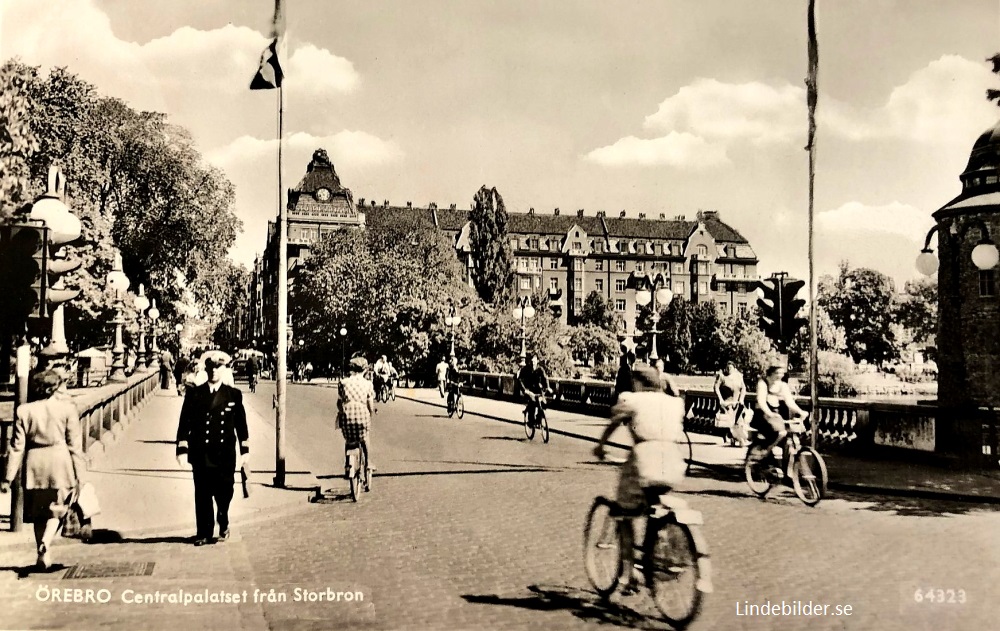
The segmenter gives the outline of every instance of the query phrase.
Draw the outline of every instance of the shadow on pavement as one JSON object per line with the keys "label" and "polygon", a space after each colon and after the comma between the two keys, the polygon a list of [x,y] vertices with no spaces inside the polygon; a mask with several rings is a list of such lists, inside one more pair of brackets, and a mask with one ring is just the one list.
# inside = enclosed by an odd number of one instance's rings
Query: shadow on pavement
{"label": "shadow on pavement", "polygon": [[526,437],[497,436],[485,436],[480,439],[485,440],[501,440],[508,441],[525,442],[529,442]]}
{"label": "shadow on pavement", "polygon": [[139,440],[134,442],[148,444],[159,444],[170,445],[175,446],[177,441],[175,440]]}
{"label": "shadow on pavement", "polygon": [[678,489],[679,492],[686,495],[708,496],[741,499],[752,499],[756,501],[760,501],[756,496],[752,495],[748,488],[745,492],[733,491],[725,489],[708,489],[694,490]]}
{"label": "shadow on pavement", "polygon": [[859,494],[847,492],[841,492],[829,497],[833,499],[846,501],[850,510],[886,513],[897,516],[908,517],[951,517],[969,514],[990,514],[1000,512],[1000,506],[983,504],[974,504],[955,501],[913,497],[898,497],[883,495]]}
{"label": "shadow on pavement", "polygon": [[430,460],[418,459],[401,459],[396,462],[414,462],[438,464],[462,464],[478,466],[489,466],[511,468],[535,468],[537,465],[530,465],[514,463],[501,463],[493,462],[471,461]]}
{"label": "shadow on pavement", "polygon": [[35,565],[23,566],[14,566],[0,567],[0,572],[9,572],[16,573],[18,579],[24,579],[34,575],[49,575],[61,572],[67,569],[67,566],[57,563],[44,570],[39,568]]}
{"label": "shadow on pavement", "polygon": [[579,619],[603,624],[642,629],[668,629],[667,624],[628,607],[602,600],[596,593],[567,586],[552,586],[532,585],[527,588],[530,594],[517,596],[501,596],[496,594],[474,595],[462,595],[465,601],[476,604],[510,606],[537,611],[553,611],[562,610],[570,612]]}
{"label": "shadow on pavement", "polygon": [[559,469],[544,467],[534,467],[526,466],[522,468],[461,470],[431,471],[398,472],[386,473],[375,472],[372,477],[403,477],[433,475],[455,475],[478,474],[513,473],[552,472],[559,471]]}
{"label": "shadow on pavement", "polygon": [[189,544],[193,542],[193,537],[185,536],[163,536],[141,537],[125,537],[118,531],[106,529],[95,529],[92,534],[90,540],[84,543],[92,545],[125,544],[168,544],[172,543]]}

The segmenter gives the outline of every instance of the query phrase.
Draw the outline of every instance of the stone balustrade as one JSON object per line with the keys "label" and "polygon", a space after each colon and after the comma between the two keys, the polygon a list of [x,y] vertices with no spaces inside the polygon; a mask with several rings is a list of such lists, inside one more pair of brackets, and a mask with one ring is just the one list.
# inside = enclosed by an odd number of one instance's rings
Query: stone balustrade
{"label": "stone balustrade", "polygon": [[[945,462],[949,464],[997,467],[1000,456],[1000,426],[997,411],[990,409],[946,409],[931,405],[899,404],[819,397],[817,409],[809,421],[818,423],[817,438],[820,449],[874,457],[888,456]],[[554,393],[550,400],[550,408],[600,416],[609,415],[613,391],[613,383],[593,380],[550,379]],[[686,415],[685,428],[691,432],[724,436],[728,430],[715,427],[715,417],[720,407],[714,392],[706,390],[689,390],[684,392]],[[462,372],[469,394],[494,398],[515,399],[515,376],[476,372]],[[809,398],[798,397],[797,402],[804,409],[809,410]],[[746,405],[752,408],[755,402],[755,394],[746,396]]]}

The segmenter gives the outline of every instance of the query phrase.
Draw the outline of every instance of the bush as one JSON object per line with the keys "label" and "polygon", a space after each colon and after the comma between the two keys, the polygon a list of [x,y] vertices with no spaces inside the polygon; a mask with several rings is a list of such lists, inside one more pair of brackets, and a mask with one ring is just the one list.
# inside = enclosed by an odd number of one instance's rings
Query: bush
{"label": "bush", "polygon": [[902,381],[909,383],[924,383],[936,381],[936,375],[935,371],[924,368],[915,368],[907,366],[899,366],[894,369],[896,377]]}
{"label": "bush", "polygon": [[590,378],[597,381],[605,381],[614,382],[616,378],[619,367],[619,363],[615,362],[605,362],[599,364],[592,368]]}
{"label": "bush", "polygon": [[[818,366],[817,385],[818,395],[828,397],[849,397],[858,395],[859,390],[855,382],[855,375],[859,374],[859,368],[849,356],[827,351],[818,351]],[[807,380],[803,385],[801,394],[807,397],[810,393],[809,384]]]}

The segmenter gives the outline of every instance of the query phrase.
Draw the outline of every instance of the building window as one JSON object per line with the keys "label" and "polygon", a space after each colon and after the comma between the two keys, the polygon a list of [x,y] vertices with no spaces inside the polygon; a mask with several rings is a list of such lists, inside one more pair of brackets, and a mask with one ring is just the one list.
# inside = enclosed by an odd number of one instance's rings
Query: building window
{"label": "building window", "polygon": [[744,265],[734,265],[734,275],[742,277],[746,274],[746,269]]}
{"label": "building window", "polygon": [[600,259],[595,261],[595,270],[598,271],[603,271],[604,269],[604,260]]}
{"label": "building window", "polygon": [[643,262],[636,262],[635,265],[635,271],[638,272],[644,272],[644,267],[645,267]]}
{"label": "building window", "polygon": [[511,249],[515,251],[519,249],[519,244],[518,239],[514,238],[510,238],[510,245]]}
{"label": "building window", "polygon": [[583,260],[578,258],[576,258],[573,263],[574,263],[573,267],[575,272],[576,271],[583,271]]}
{"label": "building window", "polygon": [[530,278],[522,277],[520,280],[520,290],[530,290],[531,287],[530,282]]}
{"label": "building window", "polygon": [[595,287],[597,291],[603,293],[604,289],[604,283],[603,279],[596,279],[595,282]]}
{"label": "building window", "polygon": [[699,274],[703,275],[707,275],[708,273],[708,263],[706,262],[700,262],[698,265],[698,270]]}
{"label": "building window", "polygon": [[540,288],[541,286],[541,277],[539,276],[535,276],[534,279],[534,286],[536,290]]}
{"label": "building window", "polygon": [[582,310],[583,305],[583,301],[582,297],[576,297],[574,300],[574,308],[577,312],[578,311]]}
{"label": "building window", "polygon": [[615,263],[615,267],[616,271],[623,272],[626,270],[626,262],[623,260],[617,260]]}
{"label": "building window", "polygon": [[583,279],[578,277],[574,279],[574,291],[577,292],[582,292],[583,290]]}
{"label": "building window", "polygon": [[979,275],[979,288],[981,297],[991,297],[996,295],[995,280],[995,270],[990,269],[988,270],[980,270]]}
{"label": "building window", "polygon": [[595,241],[594,246],[595,252],[599,253],[603,253],[604,249],[604,245],[603,241],[599,240]]}
{"label": "building window", "polygon": [[707,246],[702,244],[697,246],[697,253],[699,257],[707,257],[708,255],[708,248]]}
{"label": "building window", "polygon": [[574,241],[573,243],[572,241],[572,249],[578,251],[582,250],[582,242],[578,241]]}
{"label": "building window", "polygon": [[699,293],[703,295],[707,295],[708,293],[708,283],[703,281],[699,283]]}
{"label": "building window", "polygon": [[674,264],[674,273],[677,274],[683,274],[684,272],[684,264],[679,262]]}
{"label": "building window", "polygon": [[529,245],[529,249],[536,250],[539,248],[539,241],[537,238],[533,238],[528,241]]}
{"label": "building window", "polygon": [[559,267],[559,260],[556,258],[553,258],[549,259],[549,269],[553,270],[557,270]]}
{"label": "building window", "polygon": [[674,290],[675,294],[679,295],[683,295],[685,292],[685,282],[681,280],[676,280],[678,281],[674,281]]}
{"label": "building window", "polygon": [[739,283],[737,284],[738,288],[738,294],[743,295],[747,294],[747,287],[745,283]]}
{"label": "building window", "polygon": [[575,237],[578,238],[580,237],[580,233],[579,231],[575,231]]}
{"label": "building window", "polygon": [[986,176],[986,181],[985,179],[986,184],[996,184],[998,181],[998,177],[994,175],[990,176]]}
{"label": "building window", "polygon": [[549,286],[550,290],[558,290],[558,279],[556,278],[550,278],[549,282]]}
{"label": "building window", "polygon": [[621,293],[625,292],[626,288],[626,279],[615,279],[615,290],[617,293]]}
{"label": "building window", "polygon": [[746,316],[747,312],[747,303],[740,302],[739,304],[738,302],[738,312],[740,316]]}
{"label": "building window", "polygon": [[616,311],[620,312],[624,312],[626,309],[626,301],[623,299],[615,299],[615,307]]}

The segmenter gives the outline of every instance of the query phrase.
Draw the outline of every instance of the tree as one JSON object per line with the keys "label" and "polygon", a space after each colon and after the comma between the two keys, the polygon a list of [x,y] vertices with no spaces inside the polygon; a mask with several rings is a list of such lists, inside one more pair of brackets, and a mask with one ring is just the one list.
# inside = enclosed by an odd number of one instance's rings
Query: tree
{"label": "tree", "polygon": [[620,314],[615,311],[613,303],[597,291],[592,291],[585,299],[577,319],[577,325],[583,327],[590,325],[612,332],[617,332],[622,328],[623,320]]}
{"label": "tree", "polygon": [[[817,303],[816,321],[817,331],[817,350],[822,351],[828,351],[834,353],[844,353],[847,348],[846,334],[843,328],[835,325],[826,310]],[[798,331],[789,348],[789,363],[795,367],[803,367],[807,365],[810,352],[809,328],[803,328]]]}
{"label": "tree", "polygon": [[14,212],[30,200],[25,196],[29,186],[29,159],[38,149],[38,141],[30,124],[30,114],[32,102],[27,93],[27,85],[36,79],[35,71],[14,59],[5,62],[0,68],[0,221],[6,220]]}
{"label": "tree", "polygon": [[841,263],[837,278],[825,276],[820,279],[817,295],[817,303],[827,311],[834,325],[844,329],[847,351],[856,362],[865,361],[881,366],[899,357],[899,349],[891,327],[894,315],[894,285],[891,278],[877,271],[865,268],[850,269],[846,261]]}
{"label": "tree", "polygon": [[513,266],[513,258],[507,235],[508,218],[503,199],[496,188],[488,189],[484,184],[474,197],[470,219],[470,251],[474,266],[473,282],[480,297],[488,304],[503,304],[511,294],[514,279]]}
{"label": "tree", "polygon": [[617,335],[610,330],[593,324],[587,324],[570,327],[570,345],[573,355],[595,365],[612,361],[618,356],[619,346]]}
{"label": "tree", "polygon": [[928,278],[920,280],[907,281],[904,286],[904,291],[896,306],[895,316],[900,325],[908,331],[915,344],[923,344],[935,337],[937,326],[938,290],[936,279]]}

